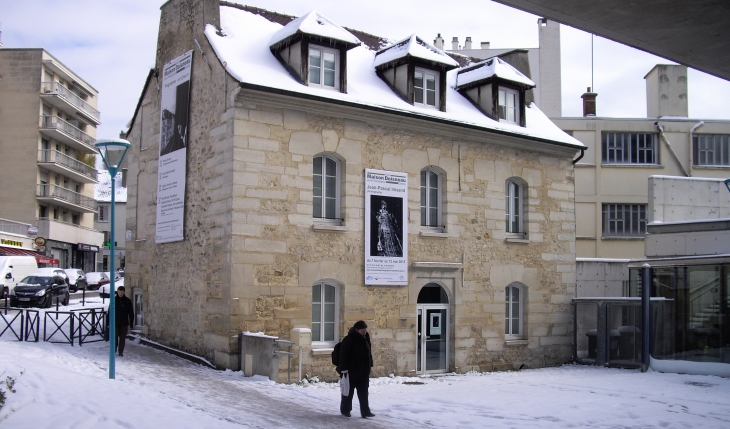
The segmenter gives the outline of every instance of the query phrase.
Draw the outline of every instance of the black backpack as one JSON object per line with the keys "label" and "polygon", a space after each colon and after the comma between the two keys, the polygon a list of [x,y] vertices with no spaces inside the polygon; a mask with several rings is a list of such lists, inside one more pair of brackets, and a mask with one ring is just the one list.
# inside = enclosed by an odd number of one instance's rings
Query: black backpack
{"label": "black backpack", "polygon": [[341,342],[340,342],[335,345],[331,356],[332,364],[336,366],[339,366],[339,360],[340,352]]}

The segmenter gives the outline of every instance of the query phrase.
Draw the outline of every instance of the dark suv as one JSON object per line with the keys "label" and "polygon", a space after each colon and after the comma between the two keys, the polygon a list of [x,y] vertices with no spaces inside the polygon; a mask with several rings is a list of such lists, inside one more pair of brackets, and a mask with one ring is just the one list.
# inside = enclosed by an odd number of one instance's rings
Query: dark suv
{"label": "dark suv", "polygon": [[69,287],[64,278],[60,275],[51,275],[38,273],[26,277],[16,284],[15,288],[10,292],[10,305],[13,307],[30,306],[50,308],[54,303],[58,302],[63,305],[68,305],[69,301]]}

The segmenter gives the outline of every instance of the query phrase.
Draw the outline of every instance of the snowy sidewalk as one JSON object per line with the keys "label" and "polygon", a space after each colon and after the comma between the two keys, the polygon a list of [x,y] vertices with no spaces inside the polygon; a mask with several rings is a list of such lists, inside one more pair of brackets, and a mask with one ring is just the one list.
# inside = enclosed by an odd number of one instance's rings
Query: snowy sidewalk
{"label": "snowy sidewalk", "polygon": [[356,404],[350,419],[339,415],[339,390],[336,384],[315,383],[305,387],[273,383],[260,377],[246,378],[239,372],[213,370],[152,348],[128,342],[124,357],[116,360],[116,380],[108,380],[108,343],[87,344],[82,347],[57,344],[9,341],[4,336],[0,341],[0,388],[6,390],[5,377],[16,377],[15,393],[9,393],[5,407],[0,412],[0,427],[66,429],[103,428],[324,428],[414,428],[433,427],[456,428],[726,428],[730,427],[730,379],[711,376],[696,376],[569,365],[562,367],[504,373],[456,375],[424,378],[384,377],[371,380],[370,399],[375,419],[361,419]]}

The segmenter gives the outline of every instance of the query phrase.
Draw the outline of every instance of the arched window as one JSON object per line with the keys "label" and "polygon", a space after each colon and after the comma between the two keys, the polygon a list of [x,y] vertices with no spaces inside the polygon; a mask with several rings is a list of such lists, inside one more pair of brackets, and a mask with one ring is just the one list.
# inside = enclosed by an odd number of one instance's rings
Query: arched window
{"label": "arched window", "polygon": [[442,231],[442,189],[443,185],[442,174],[431,167],[428,167],[421,170],[421,180],[420,184],[421,198],[421,226]]}
{"label": "arched window", "polygon": [[312,325],[311,329],[313,342],[336,342],[338,338],[337,286],[324,282],[318,282],[312,286]]}
{"label": "arched window", "polygon": [[524,289],[519,283],[512,283],[505,288],[505,339],[524,339],[523,328],[523,313]]}
{"label": "arched window", "polygon": [[513,237],[526,238],[526,231],[524,219],[524,210],[527,187],[523,180],[516,178],[511,178],[506,181],[506,188],[505,192],[506,198],[506,210],[505,214],[506,226],[506,232]]}
{"label": "arched window", "polygon": [[313,218],[337,225],[341,224],[340,207],[340,190],[341,174],[340,161],[336,158],[330,155],[321,154],[313,157]]}

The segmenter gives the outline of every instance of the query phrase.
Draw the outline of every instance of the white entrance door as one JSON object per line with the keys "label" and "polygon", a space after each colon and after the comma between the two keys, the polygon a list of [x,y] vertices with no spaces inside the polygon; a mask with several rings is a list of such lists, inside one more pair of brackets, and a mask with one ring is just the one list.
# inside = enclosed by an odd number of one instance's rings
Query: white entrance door
{"label": "white entrance door", "polygon": [[417,373],[430,373],[447,372],[449,367],[448,357],[449,343],[449,306],[440,304],[419,304],[418,309],[417,362]]}

